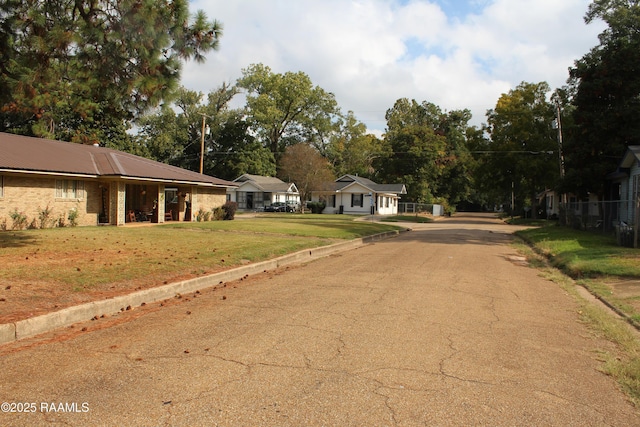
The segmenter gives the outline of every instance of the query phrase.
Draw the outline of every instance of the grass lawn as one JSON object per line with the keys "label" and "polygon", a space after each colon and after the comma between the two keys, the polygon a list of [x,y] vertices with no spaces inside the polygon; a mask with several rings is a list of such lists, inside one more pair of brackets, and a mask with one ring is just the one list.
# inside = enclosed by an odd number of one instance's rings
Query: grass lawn
{"label": "grass lawn", "polygon": [[352,217],[321,215],[272,215],[266,217],[197,223],[193,222],[141,227],[88,227],[0,232],[0,257],[4,260],[0,275],[1,283],[44,281],[64,286],[71,285],[73,290],[77,291],[111,283],[150,281],[160,283],[188,276],[200,275],[251,262],[260,261],[307,248],[330,244],[338,240],[355,238],[395,229],[389,225],[356,221]]}
{"label": "grass lawn", "polygon": [[343,215],[266,214],[245,219],[239,214],[234,221],[188,222],[141,226],[60,228],[37,230],[0,232],[0,258],[3,264],[0,275],[0,323],[70,305],[213,273],[252,262],[257,262],[300,250],[327,245],[341,240],[356,238],[396,229],[394,225],[359,221],[354,217]]}
{"label": "grass lawn", "polygon": [[556,226],[539,227],[517,232],[516,233],[531,243],[552,261],[553,265],[561,269],[574,278],[607,276],[640,277],[640,251],[636,249],[617,246],[614,236],[591,232],[580,231],[569,228]]}

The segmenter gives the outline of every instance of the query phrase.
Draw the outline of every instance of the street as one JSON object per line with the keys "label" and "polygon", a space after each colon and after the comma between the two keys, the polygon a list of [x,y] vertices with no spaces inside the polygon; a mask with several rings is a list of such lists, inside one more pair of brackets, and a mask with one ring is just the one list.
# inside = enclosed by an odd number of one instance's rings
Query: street
{"label": "street", "polygon": [[640,425],[640,417],[613,379],[602,373],[600,353],[612,349],[612,345],[594,334],[579,318],[577,301],[555,284],[539,276],[510,245],[512,228],[491,216],[459,214],[430,224],[412,225],[414,231],[303,265],[267,272],[159,304],[137,308],[119,318],[101,319],[27,342],[1,347],[0,398],[0,425],[23,426],[57,424],[71,425],[176,426],[427,426],[488,425],[621,426]]}

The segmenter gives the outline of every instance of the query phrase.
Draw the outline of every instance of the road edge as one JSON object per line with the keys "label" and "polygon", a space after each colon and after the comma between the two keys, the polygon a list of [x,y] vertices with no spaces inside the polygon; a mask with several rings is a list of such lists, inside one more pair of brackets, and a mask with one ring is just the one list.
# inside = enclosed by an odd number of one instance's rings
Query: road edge
{"label": "road edge", "polygon": [[321,247],[303,250],[272,259],[242,266],[209,275],[134,292],[124,295],[103,300],[89,302],[34,317],[0,325],[0,345],[16,341],[49,332],[97,317],[116,314],[131,308],[172,298],[177,295],[206,289],[223,283],[240,279],[249,275],[260,273],[293,264],[300,264],[328,256],[339,252],[356,248],[376,241],[398,236],[402,232],[410,231],[410,229],[390,231]]}

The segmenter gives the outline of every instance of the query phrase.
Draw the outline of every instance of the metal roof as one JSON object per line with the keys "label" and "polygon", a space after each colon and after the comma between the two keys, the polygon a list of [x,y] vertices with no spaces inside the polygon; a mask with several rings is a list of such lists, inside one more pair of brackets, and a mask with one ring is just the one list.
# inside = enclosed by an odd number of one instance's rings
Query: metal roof
{"label": "metal roof", "polygon": [[221,187],[235,187],[237,184],[217,178],[180,168],[109,148],[4,133],[0,133],[0,170],[16,172],[81,176],[146,180],[197,185]]}

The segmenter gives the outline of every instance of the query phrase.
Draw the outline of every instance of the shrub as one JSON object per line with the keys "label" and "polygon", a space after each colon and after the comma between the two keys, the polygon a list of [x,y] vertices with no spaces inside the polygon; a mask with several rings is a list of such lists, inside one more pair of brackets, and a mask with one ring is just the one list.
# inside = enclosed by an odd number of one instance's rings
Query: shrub
{"label": "shrub", "polygon": [[196,220],[197,222],[201,222],[206,221],[205,217],[205,213],[206,213],[205,209],[201,207],[198,211],[196,215]]}
{"label": "shrub", "polygon": [[217,221],[224,220],[225,211],[224,210],[222,207],[216,207],[218,208],[214,208],[212,213],[213,215],[213,219]]}
{"label": "shrub", "polygon": [[306,204],[308,209],[310,209],[312,213],[317,214],[321,214],[327,205],[323,202],[307,202]]}
{"label": "shrub", "polygon": [[235,218],[235,214],[237,210],[237,204],[236,202],[228,201],[222,206],[223,212],[224,210],[224,215],[223,219],[226,220],[232,220]]}
{"label": "shrub", "polygon": [[52,218],[53,207],[52,209],[48,204],[45,209],[38,208],[39,227],[42,229],[46,228],[50,226],[54,226],[56,220]]}
{"label": "shrub", "polygon": [[9,215],[13,221],[12,225],[12,229],[15,230],[21,230],[27,227],[27,218],[26,214],[23,213],[25,212],[18,212],[17,208],[13,210],[15,211],[10,212]]}
{"label": "shrub", "polygon": [[78,221],[79,213],[77,209],[74,208],[69,211],[67,218],[69,221],[69,226],[74,227],[78,225]]}

